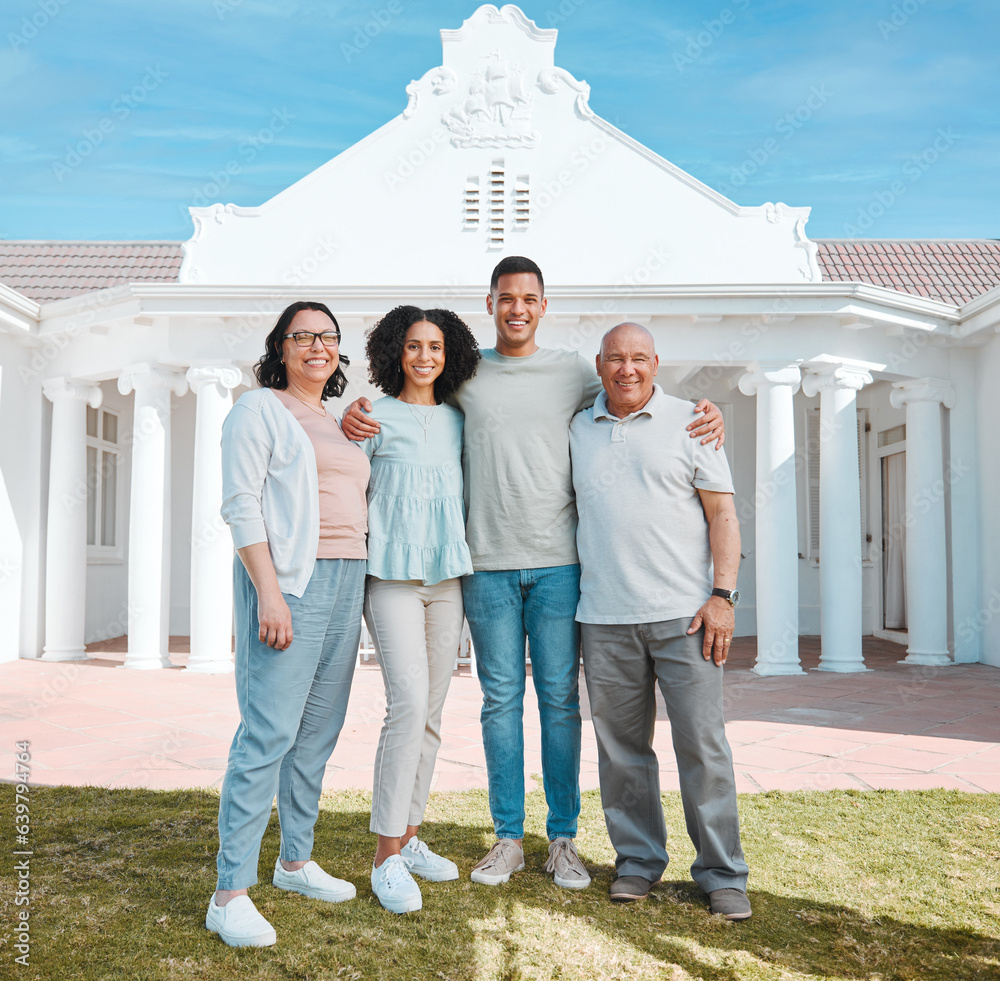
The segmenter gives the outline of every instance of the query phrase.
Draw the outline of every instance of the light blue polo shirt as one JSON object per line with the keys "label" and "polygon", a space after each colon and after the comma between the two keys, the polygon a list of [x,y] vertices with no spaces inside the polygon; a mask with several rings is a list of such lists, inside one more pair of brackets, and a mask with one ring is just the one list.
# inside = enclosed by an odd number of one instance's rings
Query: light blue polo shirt
{"label": "light blue polo shirt", "polygon": [[691,419],[692,403],[667,395],[655,384],[652,396],[643,408],[621,420],[609,413],[604,391],[592,407],[576,414],[570,426],[572,474],[578,513],[577,545],[581,564],[581,597],[576,616],[578,622],[602,624],[648,623],[694,616],[709,597],[714,584],[708,525],[697,490],[734,493],[732,479],[725,453],[691,438],[685,428]]}

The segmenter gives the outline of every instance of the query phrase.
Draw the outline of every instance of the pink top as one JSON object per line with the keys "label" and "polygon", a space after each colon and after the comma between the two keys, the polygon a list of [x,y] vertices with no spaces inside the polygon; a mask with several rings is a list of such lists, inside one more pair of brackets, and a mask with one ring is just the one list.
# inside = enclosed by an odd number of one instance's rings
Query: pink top
{"label": "pink top", "polygon": [[285,390],[271,389],[301,425],[313,446],[316,459],[319,490],[320,533],[317,559],[366,559],[367,510],[366,505],[366,491],[370,474],[370,462],[360,444],[350,441],[342,432],[333,414],[321,415]]}

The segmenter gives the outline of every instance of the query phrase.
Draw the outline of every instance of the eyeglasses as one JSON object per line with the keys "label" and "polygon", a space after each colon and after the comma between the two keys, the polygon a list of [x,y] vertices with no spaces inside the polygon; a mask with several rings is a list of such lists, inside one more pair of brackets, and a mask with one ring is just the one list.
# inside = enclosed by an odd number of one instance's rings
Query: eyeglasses
{"label": "eyeglasses", "polygon": [[324,346],[331,348],[339,346],[340,335],[333,331],[326,331],[319,333],[300,331],[284,335],[284,339],[293,339],[297,346],[303,348],[307,348],[313,345],[316,338],[320,340]]}

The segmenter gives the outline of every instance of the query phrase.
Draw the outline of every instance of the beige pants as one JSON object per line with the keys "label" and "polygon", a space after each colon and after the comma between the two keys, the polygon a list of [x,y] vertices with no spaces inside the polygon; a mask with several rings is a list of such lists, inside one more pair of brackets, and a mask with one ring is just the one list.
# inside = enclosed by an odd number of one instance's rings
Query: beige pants
{"label": "beige pants", "polygon": [[375,758],[371,831],[390,837],[401,836],[408,825],[420,825],[428,797],[437,753],[440,746],[440,722],[459,646],[464,617],[461,581],[455,578],[427,587],[416,581],[384,581],[369,577],[366,589],[364,615],[383,675],[388,705]]}

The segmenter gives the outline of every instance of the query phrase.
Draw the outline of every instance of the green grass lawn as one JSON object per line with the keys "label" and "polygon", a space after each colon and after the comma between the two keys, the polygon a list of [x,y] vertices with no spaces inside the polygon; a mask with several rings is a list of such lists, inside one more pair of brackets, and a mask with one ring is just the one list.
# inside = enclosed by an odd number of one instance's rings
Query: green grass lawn
{"label": "green grass lawn", "polygon": [[[1000,797],[947,791],[770,793],[740,797],[754,916],[742,924],[712,916],[686,871],[693,857],[677,793],[664,796],[672,859],[663,882],[642,905],[620,906],[608,902],[612,857],[597,793],[585,794],[577,844],[595,882],[581,893],[559,889],[541,869],[547,854],[542,794],[529,796],[525,870],[500,888],[472,884],[467,873],[493,841],[485,793],[433,795],[422,835],[434,849],[456,860],[463,874],[457,883],[422,883],[424,910],[401,917],[385,912],[372,897],[368,877],[375,838],[367,832],[370,797],[359,793],[332,793],[322,800],[314,856],[328,871],[357,884],[357,900],[329,905],[277,890],[269,882],[279,843],[276,816],[263,842],[259,883],[250,895],[278,932],[273,948],[232,950],[204,929],[205,909],[214,886],[217,795],[207,791],[166,792],[32,787],[30,964],[15,964],[16,882],[13,857],[6,859],[0,878],[0,978],[23,979],[369,979],[707,979],[828,979],[980,981],[1000,977]],[[7,856],[17,848],[9,816],[2,832]],[[2,791],[13,815],[13,786]]]}

